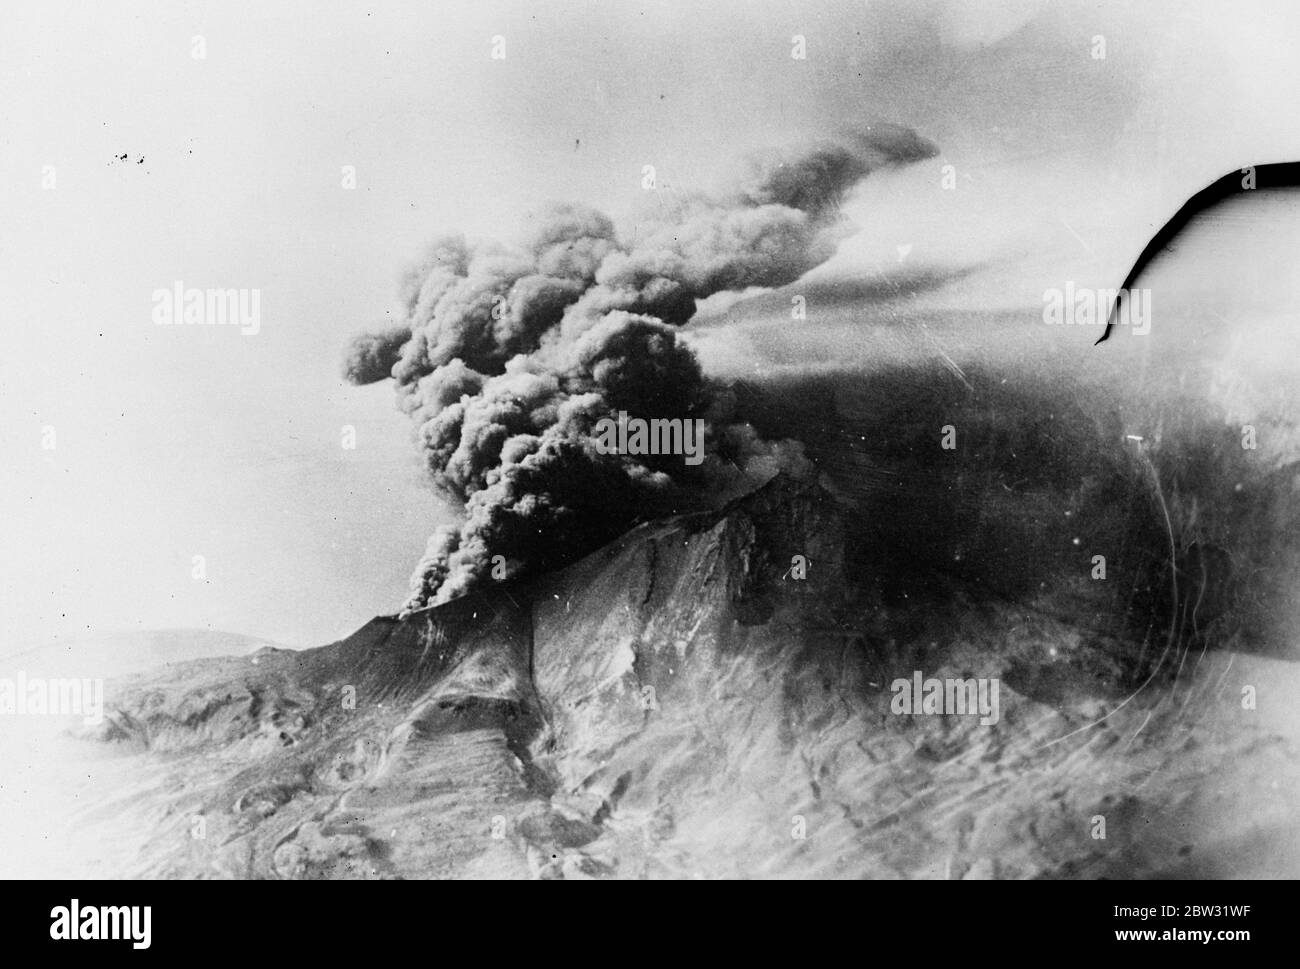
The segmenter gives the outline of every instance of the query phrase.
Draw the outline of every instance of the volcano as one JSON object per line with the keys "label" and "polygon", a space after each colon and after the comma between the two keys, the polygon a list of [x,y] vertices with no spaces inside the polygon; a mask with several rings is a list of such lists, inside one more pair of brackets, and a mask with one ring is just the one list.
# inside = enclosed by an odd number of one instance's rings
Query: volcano
{"label": "volcano", "polygon": [[[782,475],[721,509],[648,522],[562,571],[488,588],[402,617],[379,616],[339,643],[302,651],[266,647],[243,656],[183,662],[111,682],[102,724],[29,742],[26,761],[48,765],[43,782],[63,790],[68,816],[34,810],[39,784],[7,782],[2,794],[32,828],[21,836],[64,844],[62,853],[41,852],[39,873],[77,877],[341,879],[494,878],[1006,878],[1294,875],[1300,868],[1294,841],[1300,746],[1280,712],[1298,684],[1290,662],[1262,656],[1209,651],[1177,678],[1134,692],[1131,662],[1060,618],[980,594],[959,576],[902,587],[877,581],[885,565],[851,540],[853,509],[817,485]],[[893,712],[890,683],[920,674],[1001,683],[999,717]],[[1239,699],[1243,682],[1259,692],[1257,708],[1245,716]]]}

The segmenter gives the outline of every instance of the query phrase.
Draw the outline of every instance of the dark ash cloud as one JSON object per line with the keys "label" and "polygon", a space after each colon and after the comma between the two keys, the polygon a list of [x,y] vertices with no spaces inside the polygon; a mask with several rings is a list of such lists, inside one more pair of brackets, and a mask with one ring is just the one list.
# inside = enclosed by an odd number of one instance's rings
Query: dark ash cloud
{"label": "dark ash cloud", "polygon": [[[729,192],[673,199],[664,217],[638,223],[635,236],[623,236],[607,216],[585,205],[555,205],[529,217],[518,245],[474,244],[455,234],[436,240],[402,278],[400,295],[407,317],[401,328],[356,338],[345,360],[345,373],[355,384],[393,378],[400,408],[416,422],[418,443],[436,490],[464,506],[464,521],[435,531],[413,577],[408,610],[457,597],[492,575],[508,577],[564,564],[610,540],[641,518],[715,502],[782,469],[805,473],[810,467],[797,443],[765,440],[735,416],[727,394],[706,380],[693,353],[675,330],[695,314],[697,302],[718,293],[786,285],[829,258],[836,246],[840,202],[875,169],[934,156],[935,148],[908,129],[879,125],[847,138],[754,160]],[[595,426],[622,411],[633,417],[704,420],[707,457],[697,468],[672,455],[638,456],[600,454],[595,445]]]}

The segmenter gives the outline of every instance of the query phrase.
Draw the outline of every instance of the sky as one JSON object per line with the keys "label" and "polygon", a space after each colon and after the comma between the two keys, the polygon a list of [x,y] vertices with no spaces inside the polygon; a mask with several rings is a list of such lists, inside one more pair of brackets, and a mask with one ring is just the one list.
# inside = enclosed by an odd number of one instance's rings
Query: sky
{"label": "sky", "polygon": [[[661,194],[716,186],[747,152],[795,145],[880,120],[909,126],[940,147],[935,160],[871,176],[845,207],[853,228],[817,279],[859,281],[925,270],[944,282],[925,296],[936,310],[1035,306],[1045,284],[1117,286],[1148,237],[1193,191],[1244,164],[1300,159],[1300,126],[1290,121],[1300,94],[1300,11],[1286,3],[942,2],[601,2],[384,4],[51,3],[10,11],[0,41],[0,637],[0,652],[52,637],[178,626],[230,630],[302,647],[332,641],[400,603],[431,528],[455,514],[430,494],[390,386],[349,387],[340,379],[340,353],[352,334],[394,319],[398,276],[430,238],[449,230],[510,239],[547,200],[583,200],[629,223]],[[232,327],[157,327],[152,294],[179,280],[190,286],[260,290],[261,326],[254,336]],[[643,166],[656,167],[655,191],[642,189]],[[804,37],[806,59],[791,57],[795,35]],[[957,188],[942,187],[947,164]]]}

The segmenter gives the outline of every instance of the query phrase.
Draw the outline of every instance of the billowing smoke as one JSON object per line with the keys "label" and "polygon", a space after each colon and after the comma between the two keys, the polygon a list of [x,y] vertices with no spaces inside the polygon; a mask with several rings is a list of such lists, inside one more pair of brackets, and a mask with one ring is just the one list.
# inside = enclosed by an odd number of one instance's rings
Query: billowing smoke
{"label": "billowing smoke", "polygon": [[376,333],[364,333],[353,339],[345,355],[343,370],[344,378],[353,384],[362,385],[372,383],[388,378],[394,366],[400,357],[402,347],[411,339],[410,328],[403,326]]}
{"label": "billowing smoke", "polygon": [[[781,469],[806,473],[808,466],[797,444],[764,441],[746,424],[735,422],[728,393],[708,381],[676,329],[695,315],[697,301],[716,294],[791,283],[833,254],[840,201],[875,168],[932,157],[936,149],[906,128],[875,126],[853,138],[756,160],[729,192],[673,198],[625,235],[604,214],[583,205],[558,205],[532,217],[519,245],[473,244],[456,235],[436,240],[401,281],[406,320],[400,328],[359,337],[350,348],[343,370],[354,384],[394,378],[400,408],[416,421],[419,446],[437,491],[465,506],[464,522],[437,530],[414,575],[408,609],[456,598],[482,581],[557,567],[614,538],[639,519],[709,504]],[[631,419],[703,421],[705,452],[702,462],[687,463],[680,454],[605,454],[597,445],[597,423],[622,414]]]}

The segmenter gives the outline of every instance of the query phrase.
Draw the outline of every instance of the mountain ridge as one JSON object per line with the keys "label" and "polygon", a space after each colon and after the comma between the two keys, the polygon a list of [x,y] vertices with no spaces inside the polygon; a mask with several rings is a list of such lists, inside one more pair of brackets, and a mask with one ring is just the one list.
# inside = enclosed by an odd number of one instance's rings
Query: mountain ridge
{"label": "mountain ridge", "polygon": [[[1226,815],[1261,825],[1294,823],[1295,790],[1269,786],[1300,753],[1300,743],[1275,721],[1245,723],[1231,687],[1242,675],[1259,684],[1261,710],[1282,704],[1295,679],[1286,663],[1212,653],[1170,692],[1166,683],[1131,693],[1131,668],[1068,622],[986,599],[957,582],[881,586],[887,563],[853,544],[855,512],[815,484],[781,476],[721,509],[648,522],[557,573],[508,582],[403,616],[377,616],[350,636],[322,647],[174,664],[111,684],[105,722],[59,747],[69,779],[106,795],[72,827],[86,840],[67,872],[154,877],[279,878],[1112,877],[1171,874],[1169,831],[1187,841],[1172,855],[1189,871],[1224,864],[1223,840],[1265,837]],[[894,714],[890,684],[916,674],[1002,681],[998,722],[983,727],[975,717]],[[1297,859],[1248,850],[1245,865],[1285,867]],[[1109,841],[1094,840],[1088,824],[1098,813],[1109,818]],[[1245,812],[1224,803],[1221,786],[1229,776]]]}

